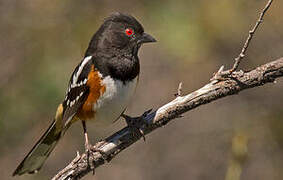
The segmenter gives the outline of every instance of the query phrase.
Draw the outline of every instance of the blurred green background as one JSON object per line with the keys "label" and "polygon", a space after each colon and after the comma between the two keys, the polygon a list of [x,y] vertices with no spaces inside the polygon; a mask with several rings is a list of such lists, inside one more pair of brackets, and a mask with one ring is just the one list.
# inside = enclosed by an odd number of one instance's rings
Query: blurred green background
{"label": "blurred green background", "polygon": [[[84,0],[38,1],[22,0],[1,0],[0,5],[0,121],[0,165],[1,179],[19,179],[23,180],[48,179],[75,157],[77,150],[81,152],[85,149],[81,123],[73,125],[58,145],[38,174],[11,178],[12,172],[49,125],[58,105],[63,99],[69,78],[74,68],[80,61],[91,37],[106,16],[116,11],[130,13],[142,23],[146,31],[156,37],[158,43],[144,45],[140,51],[141,67],[140,82],[134,99],[127,110],[127,114],[138,115],[150,108],[156,108],[173,99],[179,82],[182,81],[184,93],[192,92],[207,83],[222,64],[229,67],[240,51],[250,28],[254,25],[260,11],[264,6],[267,0],[238,0],[234,1],[222,0],[209,1],[205,0],[158,0],[154,1],[138,0],[113,1]],[[185,116],[147,136],[147,142],[140,141],[122,153],[110,163],[96,170],[96,176],[88,175],[84,179],[163,180],[177,179],[208,180],[232,179],[251,180],[283,180],[283,79],[278,79],[277,84],[270,84],[242,92],[238,95],[222,99],[189,112]],[[242,69],[247,70],[282,56],[283,28],[283,1],[275,0],[252,42],[247,55],[241,65]],[[108,128],[98,128],[88,124],[90,135],[93,143],[126,125],[122,120]]]}

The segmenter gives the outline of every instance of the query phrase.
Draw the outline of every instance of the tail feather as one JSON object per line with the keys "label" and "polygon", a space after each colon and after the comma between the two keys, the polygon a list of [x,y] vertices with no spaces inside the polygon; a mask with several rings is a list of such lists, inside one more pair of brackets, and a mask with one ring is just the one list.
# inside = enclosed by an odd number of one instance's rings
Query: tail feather
{"label": "tail feather", "polygon": [[32,174],[37,172],[42,166],[56,145],[63,133],[60,129],[56,128],[56,121],[54,120],[47,130],[34,146],[24,159],[13,173],[13,176],[18,175],[25,174],[23,173],[28,173]]}

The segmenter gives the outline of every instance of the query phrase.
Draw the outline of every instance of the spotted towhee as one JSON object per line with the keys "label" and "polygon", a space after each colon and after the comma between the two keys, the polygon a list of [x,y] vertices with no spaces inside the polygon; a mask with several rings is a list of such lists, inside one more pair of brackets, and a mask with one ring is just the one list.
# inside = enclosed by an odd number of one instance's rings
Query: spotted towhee
{"label": "spotted towhee", "polygon": [[156,41],[154,38],[145,32],[142,26],[134,17],[120,13],[115,13],[107,18],[92,38],[86,51],[84,58],[75,69],[71,76],[64,101],[58,106],[55,118],[51,125],[27,155],[12,175],[20,175],[26,173],[34,173],[39,170],[58,142],[70,126],[70,125],[79,120],[82,122],[85,138],[85,142],[86,148],[90,148],[88,141],[86,126],[86,121],[91,120],[106,122],[110,123],[121,116],[127,107],[129,101],[133,95],[137,85],[140,68],[138,55],[138,51],[142,44]]}

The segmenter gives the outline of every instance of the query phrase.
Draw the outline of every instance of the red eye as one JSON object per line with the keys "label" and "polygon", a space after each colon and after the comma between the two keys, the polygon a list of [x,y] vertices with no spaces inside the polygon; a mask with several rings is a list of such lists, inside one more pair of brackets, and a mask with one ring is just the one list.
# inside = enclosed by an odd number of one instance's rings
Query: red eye
{"label": "red eye", "polygon": [[128,27],[125,31],[126,35],[131,36],[134,34],[134,33],[133,29],[129,28]]}

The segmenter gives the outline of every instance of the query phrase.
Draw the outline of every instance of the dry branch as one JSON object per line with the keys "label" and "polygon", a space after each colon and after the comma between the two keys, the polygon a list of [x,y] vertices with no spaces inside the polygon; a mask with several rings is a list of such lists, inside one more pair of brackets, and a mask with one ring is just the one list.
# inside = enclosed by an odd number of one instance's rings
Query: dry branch
{"label": "dry branch", "polygon": [[260,24],[263,22],[263,18],[266,12],[271,5],[273,1],[274,0],[269,0],[266,5],[263,9],[256,23],[252,29],[252,30],[249,31],[249,34],[243,47],[241,51],[241,52],[237,58],[235,58],[235,63],[230,71],[232,72],[236,70],[238,67],[241,61],[244,57],[248,47],[253,37],[253,36],[255,33]]}
{"label": "dry branch", "polygon": [[[178,96],[172,101],[153,112],[144,114],[144,120],[148,123],[140,123],[139,125],[145,135],[160,127],[165,125],[170,121],[180,116],[184,113],[197,107],[226,96],[236,94],[246,89],[264,85],[270,82],[274,82],[276,78],[283,76],[283,57],[276,60],[258,67],[255,69],[248,72],[238,71],[234,72],[231,77],[224,80],[214,80],[204,86],[196,91],[184,96]],[[89,172],[105,163],[105,158],[100,153],[96,152],[90,154],[88,159],[86,153],[79,155],[67,166],[55,176],[52,178],[55,180],[79,179]],[[126,127],[107,138],[102,142],[98,142],[96,146],[107,155],[108,162],[109,161],[123,150],[139,140],[141,137],[133,136],[128,127]]]}
{"label": "dry branch", "polygon": [[249,32],[248,36],[245,42],[239,55],[234,59],[235,61],[231,69],[224,71],[223,72],[223,68],[220,72],[220,69],[217,74],[216,72],[214,79],[218,79],[217,78],[230,75],[232,72],[236,71],[240,64],[240,63],[245,56],[245,54],[254,35],[259,26],[263,21],[263,17],[270,7],[273,1],[274,0],[268,0],[268,1],[265,6],[262,10],[254,26]]}

